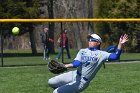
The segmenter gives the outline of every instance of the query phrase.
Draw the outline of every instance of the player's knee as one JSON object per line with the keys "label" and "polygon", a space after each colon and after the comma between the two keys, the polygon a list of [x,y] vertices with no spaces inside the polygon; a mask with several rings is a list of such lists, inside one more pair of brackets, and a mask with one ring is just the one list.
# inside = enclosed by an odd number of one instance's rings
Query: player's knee
{"label": "player's knee", "polygon": [[56,87],[55,85],[56,85],[54,80],[52,78],[48,80],[48,85],[53,88],[57,88]]}
{"label": "player's knee", "polygon": [[58,93],[56,88],[53,92],[54,93]]}
{"label": "player's knee", "polygon": [[48,81],[48,85],[50,86],[54,84],[52,83],[54,83],[52,79],[50,79]]}

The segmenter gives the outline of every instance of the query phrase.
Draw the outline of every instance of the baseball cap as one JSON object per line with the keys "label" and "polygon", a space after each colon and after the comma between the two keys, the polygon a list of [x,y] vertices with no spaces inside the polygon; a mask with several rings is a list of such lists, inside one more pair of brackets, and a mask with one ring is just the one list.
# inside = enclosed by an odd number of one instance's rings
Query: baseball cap
{"label": "baseball cap", "polygon": [[90,36],[89,34],[87,38],[89,39],[90,38],[94,38],[92,39],[97,40],[102,43],[102,40],[100,36],[96,34],[91,34]]}

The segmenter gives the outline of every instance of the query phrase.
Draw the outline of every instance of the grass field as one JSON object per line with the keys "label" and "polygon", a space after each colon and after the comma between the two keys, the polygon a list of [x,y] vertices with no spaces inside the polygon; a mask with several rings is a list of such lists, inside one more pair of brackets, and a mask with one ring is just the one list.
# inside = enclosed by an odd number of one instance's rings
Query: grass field
{"label": "grass field", "polygon": [[[4,60],[4,65],[7,66],[11,66],[9,67],[0,67],[0,93],[52,93],[53,90],[49,87],[47,83],[48,79],[54,76],[54,74],[53,74],[48,71],[47,64],[48,61],[46,61],[42,60],[42,56],[24,56],[26,57],[21,56],[18,56],[14,57],[5,57]],[[140,93],[140,62],[134,62],[130,60],[139,60],[139,58],[140,54],[125,54],[127,53],[123,54],[122,53],[121,60],[129,60],[130,63],[114,62],[117,64],[114,64],[106,63],[106,67],[105,69],[102,67],[98,74],[96,76],[91,82],[89,87],[84,91],[81,93]],[[71,62],[73,59],[67,59],[66,55],[64,60],[67,62]],[[75,51],[71,52],[73,58],[75,57]],[[31,64],[39,64],[36,66],[28,66]],[[51,55],[52,60],[56,55]],[[17,66],[19,65],[29,65],[27,66]]]}
{"label": "grass field", "polygon": [[[97,75],[91,82],[89,87],[83,92],[81,93],[140,93],[140,87],[139,89],[140,83],[140,64],[139,62],[137,63],[128,63],[120,64],[122,63],[114,64],[106,64],[106,68],[104,70],[103,66]],[[53,76],[55,76],[49,72],[46,65],[43,66],[39,66],[15,67],[1,67],[0,70],[0,93],[52,93],[52,89],[47,85],[47,80]]]}
{"label": "grass field", "polygon": [[[19,51],[13,50],[6,50],[5,52],[4,50],[4,55],[3,62],[4,60],[3,65],[6,66],[15,66],[30,65],[45,65],[47,62],[43,60],[42,61],[42,56],[41,49],[37,56],[35,56],[31,54],[31,50],[25,50],[27,51],[23,50],[17,50]],[[140,61],[140,53],[122,53],[121,58],[120,56],[120,61]],[[78,51],[73,49],[69,50],[71,51],[72,59],[68,59],[66,55],[65,56],[66,52],[65,54],[66,51],[64,51],[64,61],[67,63],[72,62],[76,55]],[[56,54],[52,54],[50,55],[51,59],[55,59],[57,54],[58,50],[56,50]],[[58,61],[62,61],[61,59]],[[1,66],[2,66],[1,62],[0,65]]]}

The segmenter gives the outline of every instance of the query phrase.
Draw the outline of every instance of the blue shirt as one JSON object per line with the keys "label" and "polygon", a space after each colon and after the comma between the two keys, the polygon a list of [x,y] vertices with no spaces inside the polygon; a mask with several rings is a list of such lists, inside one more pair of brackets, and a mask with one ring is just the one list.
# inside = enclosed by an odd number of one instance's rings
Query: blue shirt
{"label": "blue shirt", "polygon": [[[110,60],[116,60],[120,57],[122,50],[118,49],[117,48],[115,53],[111,53],[108,58],[108,60],[112,61]],[[75,60],[70,64],[73,64],[73,67],[77,67],[81,65],[80,64],[81,62],[77,60]],[[94,51],[99,50],[96,48],[88,48],[89,50]]]}

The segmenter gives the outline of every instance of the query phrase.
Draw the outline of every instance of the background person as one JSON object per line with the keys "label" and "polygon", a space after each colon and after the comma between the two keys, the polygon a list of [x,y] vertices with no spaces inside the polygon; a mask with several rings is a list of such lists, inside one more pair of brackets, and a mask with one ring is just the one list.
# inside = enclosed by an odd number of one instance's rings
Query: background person
{"label": "background person", "polygon": [[54,41],[50,38],[49,37],[48,31],[49,29],[47,27],[43,29],[43,34],[42,32],[41,36],[43,47],[43,60],[51,59],[50,58],[49,56],[50,52],[50,43]]}
{"label": "background person", "polygon": [[118,45],[115,53],[109,53],[105,51],[101,50],[99,50],[100,46],[102,42],[101,38],[96,34],[92,34],[88,36],[88,48],[82,49],[79,51],[76,57],[73,62],[69,64],[65,64],[65,67],[68,68],[77,68],[76,70],[67,72],[54,77],[48,80],[48,85],[55,89],[54,90],[53,93],[79,93],[81,92],[89,86],[90,82],[95,76],[101,67],[103,62],[106,60],[115,60],[119,58],[121,54],[122,50],[122,48],[124,45],[128,40],[128,35],[126,35],[126,34],[120,37]]}
{"label": "background person", "polygon": [[70,60],[71,57],[69,49],[69,46],[67,34],[67,30],[65,28],[64,30],[60,35],[59,40],[58,38],[60,48],[59,52],[56,58],[56,59],[60,59],[63,49],[66,49],[67,55]]}

